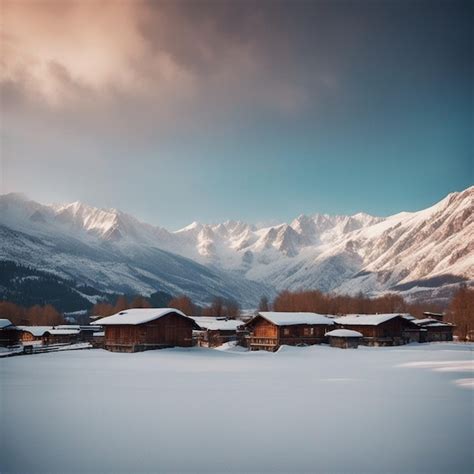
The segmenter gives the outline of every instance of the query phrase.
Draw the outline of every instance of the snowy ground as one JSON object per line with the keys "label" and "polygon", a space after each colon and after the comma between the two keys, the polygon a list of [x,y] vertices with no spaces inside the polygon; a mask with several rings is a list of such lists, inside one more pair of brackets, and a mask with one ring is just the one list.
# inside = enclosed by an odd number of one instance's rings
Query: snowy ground
{"label": "snowy ground", "polygon": [[343,350],[320,346],[304,348],[284,348],[276,354],[204,349],[172,349],[134,354],[117,354],[99,350],[75,351],[6,358],[0,361],[1,429],[0,472],[68,472],[77,471],[114,472],[311,472],[392,473],[435,472],[460,473],[473,471],[473,345],[442,343],[388,348],[360,348],[356,350]]}

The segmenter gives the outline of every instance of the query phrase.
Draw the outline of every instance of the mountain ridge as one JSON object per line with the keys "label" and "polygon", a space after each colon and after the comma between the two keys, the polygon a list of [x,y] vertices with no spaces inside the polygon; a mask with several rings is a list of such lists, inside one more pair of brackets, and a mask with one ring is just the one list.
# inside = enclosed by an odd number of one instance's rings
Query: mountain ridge
{"label": "mountain ridge", "polygon": [[[420,211],[399,213],[385,217],[377,217],[361,212],[350,216],[321,214],[300,215],[289,223],[267,226],[262,226],[231,220],[216,224],[193,223],[175,231],[142,222],[131,215],[116,209],[100,209],[80,202],[58,205],[43,205],[16,193],[0,195],[0,225],[40,240],[43,244],[41,252],[57,261],[54,249],[59,239],[76,248],[76,252],[68,256],[68,266],[73,267],[73,256],[79,261],[91,252],[100,256],[113,268],[107,276],[111,290],[126,287],[121,279],[127,282],[126,267],[117,272],[117,267],[126,262],[134,275],[132,289],[148,292],[152,290],[154,279],[168,290],[187,292],[190,286],[199,286],[190,293],[202,302],[214,292],[229,295],[233,293],[247,305],[254,304],[260,293],[273,294],[277,290],[315,288],[325,291],[352,294],[361,291],[374,295],[407,287],[406,296],[417,298],[417,292],[411,282],[441,281],[444,274],[457,278],[461,281],[474,281],[474,185],[463,191],[451,193],[437,203]],[[176,272],[184,266],[194,267],[198,280],[206,281],[206,271],[213,272],[212,291],[206,291],[197,281],[175,281]],[[14,244],[7,241],[2,244],[0,259],[20,258]],[[164,272],[160,260],[174,261],[171,273]],[[48,265],[48,258],[36,259],[38,265]],[[147,263],[150,258],[157,259],[157,269]],[[86,280],[87,266],[79,275]],[[426,287],[421,286],[418,293],[426,295]],[[62,271],[61,262],[56,262],[56,269]],[[435,296],[438,288],[429,287]],[[158,266],[161,273],[157,279]]]}

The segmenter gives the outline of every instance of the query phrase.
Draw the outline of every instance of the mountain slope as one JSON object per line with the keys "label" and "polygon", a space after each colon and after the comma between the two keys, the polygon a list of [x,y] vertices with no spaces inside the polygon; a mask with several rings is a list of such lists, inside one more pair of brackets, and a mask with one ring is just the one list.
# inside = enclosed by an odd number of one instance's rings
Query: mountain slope
{"label": "mountain slope", "polygon": [[185,292],[201,303],[216,295],[236,298],[245,306],[254,305],[262,294],[272,295],[274,290],[312,288],[343,293],[365,292],[372,295],[387,291],[400,291],[410,297],[445,297],[454,282],[474,280],[474,186],[462,192],[451,194],[430,208],[417,212],[405,212],[383,218],[360,213],[352,216],[302,215],[288,223],[262,228],[236,220],[213,225],[195,223],[175,232],[143,223],[126,213],[113,209],[98,209],[78,202],[60,206],[45,206],[16,194],[0,196],[0,259],[13,261],[52,271],[65,278],[74,278],[85,284],[95,284],[102,291],[127,292],[148,294],[159,289],[174,294]]}
{"label": "mountain slope", "polygon": [[[324,291],[355,293],[362,291],[373,294],[389,290],[408,290],[416,296],[415,286],[431,288],[458,281],[474,279],[474,186],[462,192],[451,194],[434,206],[418,212],[402,213],[385,218],[373,217],[362,213],[351,216],[330,216],[317,214],[312,216],[300,216],[291,223],[259,229],[241,224],[237,233],[233,231],[233,227],[223,223],[227,233],[221,238],[215,231],[217,226],[193,225],[201,231],[192,233],[185,229],[177,233],[185,233],[195,241],[181,248],[181,252],[201,262],[239,270],[253,280],[270,282],[278,289],[318,288]],[[203,250],[203,231],[206,231],[205,252]]]}
{"label": "mountain slope", "polygon": [[156,231],[152,226],[142,225],[129,216],[115,211],[103,211],[89,208],[90,212],[86,212],[83,205],[74,204],[70,207],[56,208],[41,205],[17,195],[7,195],[0,198],[1,221],[0,226],[0,259],[12,261],[41,270],[46,270],[63,278],[76,280],[82,284],[93,286],[101,291],[148,295],[158,290],[174,294],[186,293],[198,302],[206,302],[216,295],[240,300],[245,306],[255,304],[261,294],[270,291],[265,285],[249,281],[240,276],[214,268],[209,268],[184,257],[169,252],[150,244]]}

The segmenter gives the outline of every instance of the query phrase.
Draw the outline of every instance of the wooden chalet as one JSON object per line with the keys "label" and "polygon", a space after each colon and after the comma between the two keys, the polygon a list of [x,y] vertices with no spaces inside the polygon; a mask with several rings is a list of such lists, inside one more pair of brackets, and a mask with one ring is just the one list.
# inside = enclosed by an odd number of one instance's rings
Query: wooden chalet
{"label": "wooden chalet", "polygon": [[[95,325],[83,325],[65,324],[63,325],[57,325],[53,327],[53,330],[69,331],[71,336],[78,336],[74,338],[81,342],[91,342],[93,339],[95,333],[102,331],[102,327]],[[57,334],[60,335],[59,331]]]}
{"label": "wooden chalet", "polygon": [[243,324],[241,320],[234,320],[223,317],[209,317],[202,316],[198,317],[191,317],[199,327],[199,330],[195,330],[193,334],[197,345],[203,347],[216,347],[228,342],[235,341],[237,340],[237,328]]}
{"label": "wooden chalet", "polygon": [[23,343],[38,342],[42,342],[44,336],[46,332],[53,329],[51,326],[17,326],[20,331],[20,339]]}
{"label": "wooden chalet", "polygon": [[432,342],[453,341],[453,331],[455,327],[454,325],[449,323],[440,321],[439,319],[429,318],[422,319],[416,319],[412,322],[419,326],[421,338],[420,342]]}
{"label": "wooden chalet", "polygon": [[357,348],[363,336],[360,332],[352,330],[346,329],[335,329],[326,333],[326,337],[328,338],[330,346],[344,349],[351,348]]}
{"label": "wooden chalet", "polygon": [[11,323],[11,321],[7,319],[0,319],[0,346],[11,346],[16,344],[19,342],[20,334],[21,333],[15,325]]}
{"label": "wooden chalet", "polygon": [[275,351],[282,345],[307,345],[318,344],[324,342],[325,332],[335,324],[332,320],[322,315],[314,313],[282,312],[259,312],[254,318],[245,324],[249,332],[247,338],[249,350],[260,350]]}
{"label": "wooden chalet", "polygon": [[362,334],[363,336],[361,343],[365,345],[374,346],[389,346],[402,345],[409,342],[419,334],[419,329],[411,320],[406,318],[407,315],[395,313],[387,314],[351,314],[334,319],[338,328],[354,330]]}
{"label": "wooden chalet", "polygon": [[54,328],[49,330],[45,332],[42,338],[43,344],[47,345],[54,344],[70,344],[78,342],[80,339],[80,330],[75,328],[68,329],[64,328]]}
{"label": "wooden chalet", "polygon": [[117,352],[133,352],[177,346],[187,347],[192,345],[192,331],[199,328],[193,319],[188,317],[180,311],[172,308],[137,308],[122,311],[114,315],[95,321],[95,325],[103,326],[105,330],[105,338],[104,345],[106,350]]}
{"label": "wooden chalet", "polygon": [[77,342],[81,340],[81,332],[79,326],[71,325],[60,325],[56,326],[19,326],[20,334],[20,339],[22,343],[41,343],[45,345],[56,344],[69,344]]}

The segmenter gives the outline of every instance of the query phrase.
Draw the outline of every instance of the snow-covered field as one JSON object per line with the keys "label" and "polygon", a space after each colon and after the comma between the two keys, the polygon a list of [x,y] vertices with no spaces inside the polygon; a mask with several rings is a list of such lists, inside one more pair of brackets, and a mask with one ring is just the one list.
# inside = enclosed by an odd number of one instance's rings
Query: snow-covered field
{"label": "snow-covered field", "polygon": [[304,348],[283,348],[275,354],[197,348],[164,350],[133,354],[119,354],[98,350],[76,351],[7,358],[0,360],[1,472],[204,472],[300,472],[403,473],[426,472],[466,473],[474,470],[472,445],[474,438],[473,345],[440,343],[388,348],[360,348],[356,350],[343,350],[320,346]]}

